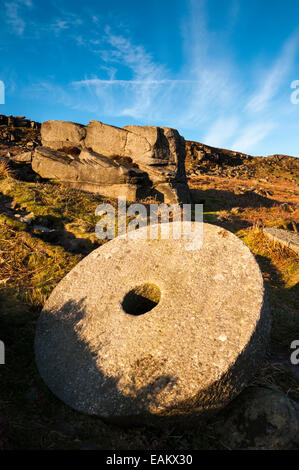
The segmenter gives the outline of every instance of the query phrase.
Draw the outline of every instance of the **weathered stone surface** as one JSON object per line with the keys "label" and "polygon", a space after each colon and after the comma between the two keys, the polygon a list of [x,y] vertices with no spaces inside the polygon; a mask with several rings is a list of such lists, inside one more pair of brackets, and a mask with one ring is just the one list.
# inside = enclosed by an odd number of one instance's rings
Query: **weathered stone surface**
{"label": "weathered stone surface", "polygon": [[127,125],[129,126],[124,126],[123,129],[125,129],[132,133],[141,137],[145,139],[148,143],[149,147],[148,146],[149,149],[154,147],[157,143],[159,139],[159,136],[161,128],[154,126],[147,126]]}
{"label": "weathered stone surface", "polygon": [[134,156],[137,162],[147,165],[167,165],[175,161],[169,150],[169,145],[162,128],[151,126],[142,126],[130,125],[123,128],[129,130],[126,147],[125,151],[132,156]]}
{"label": "weathered stone surface", "polygon": [[[175,129],[163,127],[163,128],[152,126],[142,126],[131,125],[123,127],[130,132],[125,150],[132,156],[134,156],[139,163],[147,165],[163,166],[167,166],[176,171],[176,175],[185,178],[185,171],[184,167],[185,157],[185,140]],[[138,148],[139,143],[135,136],[139,136],[143,138],[140,148]],[[143,152],[145,148],[147,152]]]}
{"label": "weathered stone surface", "polygon": [[288,247],[289,248],[295,252],[299,254],[299,234],[286,231],[287,230],[280,229],[273,227],[266,227],[262,230],[267,236],[275,242],[277,242],[284,246]]}
{"label": "weathered stone surface", "polygon": [[126,126],[122,129],[96,121],[91,121],[87,128],[87,132],[85,142],[86,147],[90,148],[94,151],[108,157],[116,155],[132,157],[134,161],[140,164],[147,165],[166,165],[171,164],[176,165],[182,158],[184,161],[184,140],[176,130],[168,128],[161,128],[154,126],[140,126],[132,125]]}
{"label": "weathered stone surface", "polygon": [[[42,124],[41,134],[43,146],[52,150],[62,152],[60,176],[63,172],[62,168],[67,164],[65,154],[73,157],[78,156],[82,150],[90,152],[94,158],[102,159],[104,157],[115,162],[116,158],[130,159],[133,166],[137,167],[148,175],[145,192],[148,193],[148,187],[162,183],[161,188],[167,188],[165,193],[158,192],[161,200],[167,203],[180,202],[190,203],[190,195],[185,172],[185,140],[175,129],[150,126],[127,126],[123,129],[108,125],[98,121],[90,121],[89,125],[85,127],[75,123],[59,121],[48,121]],[[96,186],[96,192],[99,192],[99,186],[103,184],[103,179],[109,180],[105,184],[116,184],[120,185],[124,183],[121,178],[116,181],[110,179],[112,171],[108,164],[102,170],[102,175],[100,180],[81,178],[81,173],[77,174],[76,178],[72,177],[70,182],[73,186],[93,192]],[[38,172],[41,168],[44,177],[52,177],[53,164],[47,168],[47,163],[44,159],[44,165],[38,165],[34,162],[34,170]],[[126,190],[118,192],[115,187],[116,195],[126,195]],[[37,149],[36,156],[40,161],[40,151]],[[78,168],[72,164],[73,175]],[[137,195],[139,188],[135,187],[133,193]],[[103,195],[112,195],[103,191]],[[71,171],[66,167],[66,174]],[[57,154],[56,162],[60,158]],[[83,160],[83,156],[78,158]],[[65,177],[62,181],[66,181]]]}
{"label": "weathered stone surface", "polygon": [[32,152],[30,151],[26,152],[22,152],[21,154],[17,154],[14,158],[14,160],[18,162],[31,163],[32,159]]}
{"label": "weathered stone surface", "polygon": [[83,139],[84,139],[86,134],[86,130],[84,126],[76,123],[64,121],[47,121],[42,123],[41,130],[41,134],[43,146],[51,148],[55,150],[61,149],[61,148],[77,146],[81,147]]}
{"label": "weathered stone surface", "polygon": [[[186,250],[186,239],[152,240],[126,237],[114,239],[93,252],[79,263],[55,288],[45,305],[38,322],[35,341],[36,361],[40,374],[53,393],[70,406],[80,411],[120,423],[133,423],[161,425],[169,422],[191,425],[199,419],[204,419],[230,402],[249,382],[262,361],[269,334],[270,321],[261,272],[252,254],[242,241],[229,232],[205,223],[202,249]],[[144,228],[137,232],[145,238],[146,233]]]}
{"label": "weathered stone surface", "polygon": [[70,186],[97,193],[110,197],[116,197],[120,194],[126,196],[130,200],[136,200],[136,193],[141,186],[149,184],[148,175],[137,168],[133,168],[92,152],[85,149],[77,156],[67,154],[63,154],[45,147],[40,147],[36,149],[32,162],[32,169],[43,177],[57,179],[66,183]]}
{"label": "weathered stone surface", "polygon": [[299,414],[295,403],[285,395],[279,391],[272,388],[253,386],[248,388],[243,392],[222,412],[218,422],[215,426],[215,431],[225,445],[231,449],[285,450],[299,440]]}
{"label": "weathered stone surface", "polygon": [[174,161],[179,167],[180,163],[185,162],[186,151],[185,148],[185,140],[179,133],[176,129],[169,128],[165,127],[163,127],[165,137],[167,138],[169,146],[170,151],[173,156]]}
{"label": "weathered stone surface", "polygon": [[124,151],[128,133],[124,130],[117,127],[111,126],[98,121],[91,121],[86,128],[86,133],[85,146],[98,153],[107,157],[115,156],[116,155],[125,156],[125,151]]}

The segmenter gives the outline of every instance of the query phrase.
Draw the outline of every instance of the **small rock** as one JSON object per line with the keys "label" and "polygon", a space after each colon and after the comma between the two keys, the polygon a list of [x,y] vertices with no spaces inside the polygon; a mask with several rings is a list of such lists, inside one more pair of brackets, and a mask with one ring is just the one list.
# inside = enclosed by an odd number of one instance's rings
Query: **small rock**
{"label": "small rock", "polygon": [[32,212],[26,215],[27,216],[22,217],[22,221],[26,223],[30,223],[29,224],[34,220],[35,220],[35,214]]}
{"label": "small rock", "polygon": [[289,248],[297,253],[299,253],[299,237],[298,233],[294,232],[290,232],[286,230],[281,229],[274,227],[265,227],[263,230],[264,234],[268,236],[271,240]]}
{"label": "small rock", "polygon": [[298,430],[299,426],[298,416],[296,410],[296,404],[284,394],[275,389],[266,387],[252,386],[243,391],[232,403],[223,410],[219,416],[221,419],[214,424],[214,430],[224,444],[231,449],[241,449],[284,450],[290,448],[299,436]]}
{"label": "small rock", "polygon": [[32,160],[32,152],[24,152],[20,154],[15,156],[15,161],[19,162],[30,163]]}
{"label": "small rock", "polygon": [[50,232],[55,231],[54,229],[50,229],[46,227],[38,225],[34,225],[33,227],[34,228],[32,229],[37,231],[49,233]]}
{"label": "small rock", "polygon": [[223,215],[218,215],[216,219],[217,221],[222,222],[228,219],[225,218],[227,217],[221,216]]}

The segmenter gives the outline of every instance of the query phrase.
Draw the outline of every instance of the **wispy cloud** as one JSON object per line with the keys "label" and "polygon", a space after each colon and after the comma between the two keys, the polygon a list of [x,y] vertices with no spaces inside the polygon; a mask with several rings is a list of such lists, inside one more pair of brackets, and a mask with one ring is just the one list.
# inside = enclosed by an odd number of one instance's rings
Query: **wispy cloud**
{"label": "wispy cloud", "polygon": [[[94,78],[72,82],[74,88],[84,88],[101,100],[101,103],[107,113],[119,116],[130,116],[136,119],[141,119],[147,117],[158,118],[157,113],[157,105],[161,98],[167,92],[167,88],[180,84],[190,82],[190,80],[179,80],[166,78],[168,74],[166,68],[162,65],[155,63],[151,56],[142,46],[134,44],[129,38],[112,32],[110,27],[106,27],[103,39],[105,45],[105,49],[100,51],[101,58],[106,65],[101,68],[109,72],[110,79]],[[125,80],[116,78],[118,67],[124,68],[126,73],[130,78]]]}
{"label": "wispy cloud", "polygon": [[184,50],[185,62],[181,74],[190,78],[194,81],[194,85],[185,90],[184,108],[180,114],[180,125],[186,127],[191,126],[206,127],[210,122],[214,125],[215,117],[226,113],[226,110],[234,103],[238,102],[239,95],[242,93],[242,84],[238,79],[238,71],[233,62],[230,56],[230,52],[222,46],[221,41],[215,37],[215,33],[210,31],[207,25],[205,2],[192,0],[189,4],[190,8],[188,14],[188,18],[184,19],[184,25],[182,28],[182,33],[184,41]]}
{"label": "wispy cloud", "polygon": [[272,131],[278,125],[274,122],[261,122],[255,123],[249,125],[242,129],[241,133],[236,140],[232,143],[231,147],[232,149],[247,152],[249,152]]}
{"label": "wispy cloud", "polygon": [[142,46],[133,44],[130,39],[119,35],[113,34],[110,27],[105,27],[105,36],[106,42],[113,48],[109,53],[109,58],[105,55],[105,60],[115,61],[125,65],[131,69],[135,77],[141,80],[150,79],[154,77],[157,79],[165,75],[165,70],[164,66],[157,64],[153,61],[152,56],[148,53],[145,50]]}
{"label": "wispy cloud", "polygon": [[20,36],[22,35],[24,31],[26,26],[26,22],[23,16],[24,9],[32,7],[32,0],[14,0],[10,1],[5,1],[4,4],[5,9],[6,21],[12,28],[15,33]]}
{"label": "wispy cloud", "polygon": [[74,27],[82,24],[82,19],[80,18],[76,15],[68,13],[64,16],[60,18],[58,18],[49,26],[49,30],[53,30],[56,35],[58,35],[66,30],[70,29]]}
{"label": "wispy cloud", "polygon": [[239,120],[236,116],[234,117],[222,117],[216,120],[214,124],[210,127],[207,133],[203,138],[204,142],[213,146],[217,146],[222,147],[231,143],[231,138],[235,135],[239,125]]}
{"label": "wispy cloud", "polygon": [[164,84],[179,83],[193,83],[193,80],[174,80],[170,79],[150,80],[152,79],[146,80],[133,80],[135,79],[129,80],[113,79],[109,80],[101,79],[95,78],[97,79],[89,79],[78,81],[73,82],[74,86],[94,85],[98,86],[105,85],[115,85],[128,86],[143,85],[145,84],[149,86],[154,85],[152,86]]}
{"label": "wispy cloud", "polygon": [[298,49],[299,37],[297,32],[289,38],[285,43],[279,56],[276,60],[270,71],[261,78],[262,85],[260,87],[249,100],[245,109],[254,112],[260,112],[270,103],[277,94],[281,86],[284,82],[294,64],[296,53]]}
{"label": "wispy cloud", "polygon": [[[260,143],[268,137],[279,124],[279,117],[283,108],[273,99],[281,95],[281,87],[285,85],[288,75],[293,67],[298,46],[298,31],[287,38],[278,56],[267,74],[259,78],[262,84],[254,91],[249,99],[246,87],[246,74],[242,74],[230,54],[230,50],[225,47],[225,41],[215,49],[215,35],[208,29],[206,20],[204,2],[190,1],[190,15],[192,19],[186,23],[185,31],[186,39],[186,56],[190,58],[186,65],[194,74],[197,79],[197,85],[193,88],[189,105],[182,114],[186,126],[193,124],[199,126],[199,139],[211,145],[230,148],[246,152],[254,151]],[[237,19],[239,7],[238,2],[233,2],[229,13],[233,22]],[[204,133],[200,130],[201,126],[205,129]]]}
{"label": "wispy cloud", "polygon": [[49,27],[52,29],[57,33],[59,33],[64,30],[69,28],[70,27],[67,21],[59,19],[58,19]]}
{"label": "wispy cloud", "polygon": [[[212,31],[207,20],[206,1],[192,0],[189,4],[190,8],[182,22],[182,50],[177,52],[182,55],[181,67],[169,69],[167,64],[161,62],[141,43],[134,39],[127,26],[105,26],[104,17],[98,17],[96,9],[78,15],[58,8],[50,23],[50,34],[62,35],[72,43],[72,47],[80,46],[81,50],[95,65],[65,86],[44,83],[34,90],[34,96],[49,96],[66,107],[94,113],[93,118],[99,118],[115,124],[133,122],[140,124],[165,125],[177,128],[186,136],[214,146],[223,147],[245,152],[256,152],[261,142],[271,135],[281,122],[281,115],[286,116],[296,110],[290,108],[289,102],[284,106],[282,100],[282,92],[294,64],[299,42],[297,31],[286,39],[276,57],[271,53],[272,62],[264,74],[256,74],[256,61],[240,67],[226,31]],[[238,20],[240,13],[238,0],[227,3],[226,18],[233,24]],[[31,6],[31,0],[15,0],[14,4],[19,6],[16,11],[20,12],[20,5]],[[256,81],[249,94],[248,73]],[[25,26],[20,23],[19,30],[21,35]],[[288,82],[286,88],[288,94],[289,88]]]}
{"label": "wispy cloud", "polygon": [[[111,27],[106,27],[100,48],[97,52],[106,65],[103,69],[112,70],[109,79],[95,77],[73,82],[74,89],[84,88],[102,102],[102,108],[108,115],[129,116],[137,120],[154,120],[159,123],[186,127],[210,120],[217,107],[224,109],[231,101],[238,84],[233,80],[234,69],[227,60],[215,56],[212,61],[210,51],[205,45],[209,42],[210,47],[213,41],[204,25],[203,16],[200,15],[188,30],[188,56],[184,67],[173,76],[165,65],[157,63],[142,45],[135,44],[129,37],[114,33]],[[122,78],[123,72],[131,78]],[[190,37],[192,46],[190,48]]]}

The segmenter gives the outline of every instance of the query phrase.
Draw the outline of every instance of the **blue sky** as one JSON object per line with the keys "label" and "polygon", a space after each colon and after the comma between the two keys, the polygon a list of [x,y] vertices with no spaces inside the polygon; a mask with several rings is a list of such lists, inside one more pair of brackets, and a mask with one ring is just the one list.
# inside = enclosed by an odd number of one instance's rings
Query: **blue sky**
{"label": "blue sky", "polygon": [[0,79],[5,83],[5,104],[0,104],[0,113],[26,116],[39,121],[51,119],[69,120],[86,124],[89,120],[94,119],[121,127],[130,124],[167,126],[177,128],[185,138],[256,155],[279,153],[299,156],[299,104],[291,103],[292,82],[299,79],[299,2],[294,0],[153,0],[146,2],[131,0],[72,0],[0,0],[0,54],[1,60]]}

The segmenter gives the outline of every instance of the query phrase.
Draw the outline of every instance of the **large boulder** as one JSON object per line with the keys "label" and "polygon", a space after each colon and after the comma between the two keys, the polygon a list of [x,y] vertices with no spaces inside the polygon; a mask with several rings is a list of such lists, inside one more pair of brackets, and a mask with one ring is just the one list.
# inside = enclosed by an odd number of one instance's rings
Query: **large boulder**
{"label": "large boulder", "polygon": [[[54,178],[70,182],[74,186],[94,192],[95,184],[102,185],[104,180],[107,185],[116,184],[120,185],[129,183],[123,181],[122,176],[128,169],[121,170],[121,161],[125,166],[129,161],[132,167],[138,167],[140,171],[148,175],[147,179],[132,184],[145,184],[144,191],[134,191],[139,193],[141,197],[152,194],[160,200],[169,203],[190,202],[190,195],[185,172],[185,140],[175,129],[150,126],[137,126],[133,125],[120,128],[108,125],[98,121],[91,121],[86,127],[76,123],[60,121],[47,121],[42,124],[41,132],[43,149],[37,149],[33,161],[33,169],[43,177]],[[92,159],[95,165],[105,161],[102,165],[101,174],[97,171],[89,176],[87,168],[79,165],[78,161],[83,162],[85,153],[89,152],[88,160]],[[49,163],[50,154],[52,150],[56,151],[54,159]],[[125,195],[127,191],[121,192],[122,185],[116,195]],[[116,159],[119,163],[118,174],[115,170]],[[102,195],[111,196],[111,191]],[[71,162],[70,168],[66,167],[69,161]],[[152,191],[148,190],[152,186]],[[59,154],[61,158],[59,163]]]}
{"label": "large boulder", "polygon": [[219,416],[218,420],[214,426],[214,430],[216,434],[226,446],[231,449],[285,450],[289,448],[296,443],[299,444],[299,405],[278,390],[270,387],[252,386],[243,391]]}
{"label": "large boulder", "polygon": [[[126,148],[127,153],[133,156],[143,164],[159,166],[170,166],[180,177],[185,176],[184,170],[185,154],[185,140],[175,129],[163,127],[130,125],[123,128],[130,131],[130,136],[127,143]],[[143,138],[143,146],[140,151],[138,148],[139,141],[135,136]],[[147,152],[143,152],[145,148]]]}
{"label": "large boulder", "polygon": [[108,157],[116,155],[131,157],[133,161],[141,165],[169,166],[174,170],[177,166],[181,170],[184,165],[185,153],[184,140],[175,129],[150,126],[145,126],[129,125],[121,129],[113,126],[107,125],[97,121],[91,121],[86,128],[85,146]]}
{"label": "large boulder", "polygon": [[144,186],[149,186],[149,182],[147,174],[138,169],[117,161],[118,160],[112,160],[86,149],[82,150],[79,155],[73,155],[52,150],[46,147],[40,147],[36,149],[32,163],[32,169],[43,177],[51,178],[65,183],[72,187],[76,187],[86,191],[102,194],[109,197],[116,197],[120,194],[125,196],[130,200],[136,199],[136,193],[138,189]]}

